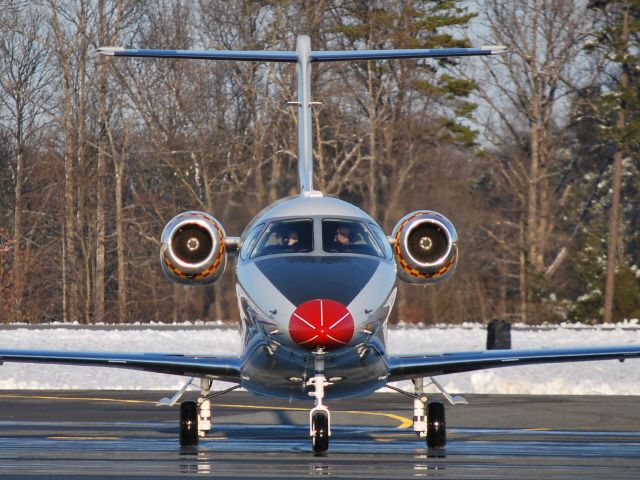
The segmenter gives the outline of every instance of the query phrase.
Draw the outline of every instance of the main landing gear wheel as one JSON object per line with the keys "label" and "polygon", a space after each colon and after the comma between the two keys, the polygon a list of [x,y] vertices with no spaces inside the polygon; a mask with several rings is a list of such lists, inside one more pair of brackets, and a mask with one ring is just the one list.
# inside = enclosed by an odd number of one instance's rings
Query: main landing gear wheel
{"label": "main landing gear wheel", "polygon": [[329,441],[329,421],[327,413],[320,411],[313,414],[312,419],[312,448],[315,453],[322,453],[328,451]]}
{"label": "main landing gear wheel", "polygon": [[445,411],[444,404],[440,402],[429,402],[427,406],[427,432],[426,441],[428,448],[436,449],[445,447],[446,443],[446,434]]}
{"label": "main landing gear wheel", "polygon": [[198,445],[198,411],[196,402],[192,401],[185,401],[181,403],[180,412],[180,445],[186,447]]}

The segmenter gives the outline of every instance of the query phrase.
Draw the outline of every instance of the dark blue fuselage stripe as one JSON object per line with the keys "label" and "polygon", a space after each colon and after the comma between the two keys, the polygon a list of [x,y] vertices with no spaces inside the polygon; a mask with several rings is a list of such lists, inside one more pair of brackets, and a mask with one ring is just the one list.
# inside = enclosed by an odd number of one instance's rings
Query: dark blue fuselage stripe
{"label": "dark blue fuselage stripe", "polygon": [[291,303],[297,306],[307,301],[317,299],[329,299],[337,301],[346,306],[358,295],[371,279],[379,264],[380,260],[373,258],[355,257],[351,256],[347,257],[316,257],[295,255],[259,259],[255,261],[256,265],[265,276]]}

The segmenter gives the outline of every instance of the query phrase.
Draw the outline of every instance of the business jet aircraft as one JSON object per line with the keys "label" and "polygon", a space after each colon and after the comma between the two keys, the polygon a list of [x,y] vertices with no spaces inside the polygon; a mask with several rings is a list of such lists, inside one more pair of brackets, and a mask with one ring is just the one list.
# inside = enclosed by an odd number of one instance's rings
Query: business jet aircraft
{"label": "business jet aircraft", "polygon": [[[101,54],[119,57],[151,57],[296,63],[298,123],[300,194],[277,201],[258,214],[239,237],[228,237],[220,222],[208,213],[192,211],[181,213],[168,222],[162,234],[160,261],[165,275],[175,282],[191,285],[211,284],[222,276],[228,256],[237,255],[237,294],[243,350],[239,357],[26,350],[0,350],[0,361],[88,365],[135,369],[200,378],[200,394],[196,402],[182,401],[180,412],[180,445],[194,445],[211,430],[211,397],[241,387],[256,394],[287,398],[316,399],[310,414],[310,435],[314,452],[326,452],[331,434],[330,412],[324,400],[367,395],[395,381],[412,379],[414,393],[400,391],[414,399],[413,429],[432,448],[444,447],[446,439],[444,407],[440,402],[427,402],[424,379],[429,379],[452,405],[465,400],[449,395],[432,376],[514,365],[628,358],[640,356],[640,346],[570,349],[488,351],[410,356],[390,356],[386,350],[387,321],[396,297],[396,279],[416,284],[435,284],[452,276],[458,259],[458,238],[453,224],[440,213],[426,210],[413,211],[399,220],[389,237],[366,212],[342,200],[326,196],[313,189],[310,70],[313,62],[485,55],[502,53],[505,47],[403,50],[311,51],[309,36],[298,36],[296,51],[194,51],[142,50],[107,47],[99,49]],[[227,391],[210,393],[214,378],[237,384]],[[189,386],[190,381],[171,399],[164,399],[166,404],[175,404]]]}

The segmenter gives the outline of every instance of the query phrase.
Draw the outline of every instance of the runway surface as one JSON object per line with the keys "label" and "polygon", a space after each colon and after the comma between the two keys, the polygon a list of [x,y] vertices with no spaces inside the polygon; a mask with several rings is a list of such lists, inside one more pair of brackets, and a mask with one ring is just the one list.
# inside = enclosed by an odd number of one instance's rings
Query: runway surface
{"label": "runway surface", "polygon": [[411,430],[412,400],[398,394],[377,394],[368,398],[332,402],[333,435],[327,455],[313,456],[308,436],[308,403],[279,401],[236,392],[214,399],[214,431],[197,448],[181,449],[178,444],[177,407],[155,407],[155,402],[169,392],[66,391],[62,392],[22,391],[0,391],[0,478],[141,478],[173,479],[189,477],[214,478],[451,478],[640,479],[640,403],[637,397],[468,396],[471,405],[447,408],[448,440],[447,448],[430,452]]}

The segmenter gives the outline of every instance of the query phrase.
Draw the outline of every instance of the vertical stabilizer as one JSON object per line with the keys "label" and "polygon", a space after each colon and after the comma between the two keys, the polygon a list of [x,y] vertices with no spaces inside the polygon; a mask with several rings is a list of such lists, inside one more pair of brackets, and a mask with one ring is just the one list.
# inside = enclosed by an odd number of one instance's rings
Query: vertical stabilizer
{"label": "vertical stabilizer", "polygon": [[310,63],[311,50],[310,37],[305,35],[301,35],[297,37],[296,47],[297,59],[297,97],[298,119],[298,164],[300,188],[303,195],[308,195],[315,193],[313,189],[313,162],[312,129],[311,124],[312,120],[311,103],[311,61]]}

